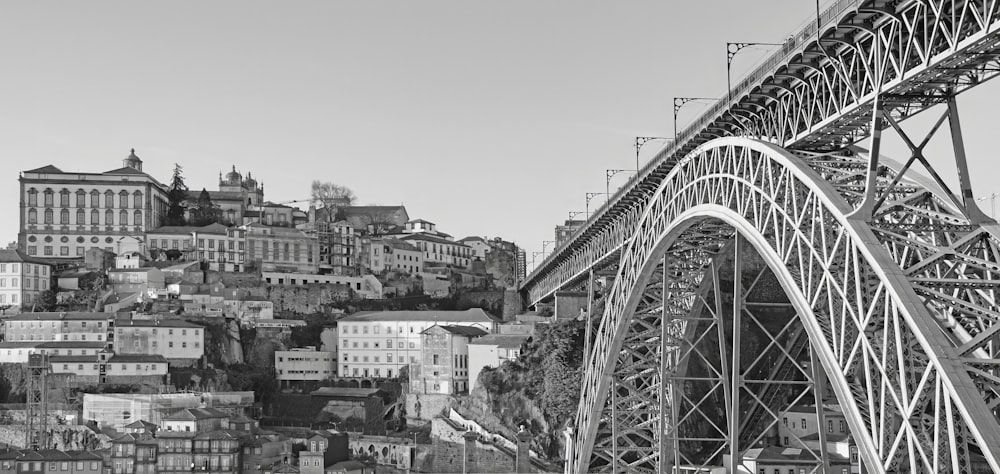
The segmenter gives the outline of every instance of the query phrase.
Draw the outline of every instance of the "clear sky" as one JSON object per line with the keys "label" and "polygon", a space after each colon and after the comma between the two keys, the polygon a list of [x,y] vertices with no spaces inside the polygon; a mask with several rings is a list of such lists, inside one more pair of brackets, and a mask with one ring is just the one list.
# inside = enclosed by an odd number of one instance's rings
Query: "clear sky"
{"label": "clear sky", "polygon": [[[216,189],[219,172],[234,166],[264,182],[266,200],[307,199],[313,178],[352,187],[362,204],[405,204],[411,217],[428,219],[457,238],[473,234],[514,240],[531,254],[553,237],[553,226],[585,207],[585,193],[605,191],[605,169],[635,168],[634,136],[671,136],[673,96],[719,97],[726,90],[725,42],[780,42],[814,15],[813,0],[585,1],[455,1],[137,2],[4,2],[0,13],[0,240],[17,238],[17,172],[51,164],[67,171],[104,171],[117,168],[133,146],[150,174],[166,183],[175,162],[181,165],[191,189]],[[999,82],[987,84],[959,99],[977,196],[997,191],[991,143]],[[768,53],[764,48],[742,51],[733,64],[734,82]],[[681,126],[694,119],[702,106],[694,102],[681,111]],[[643,161],[654,156],[656,144],[643,148]],[[611,182],[612,190],[626,181],[624,173]]]}

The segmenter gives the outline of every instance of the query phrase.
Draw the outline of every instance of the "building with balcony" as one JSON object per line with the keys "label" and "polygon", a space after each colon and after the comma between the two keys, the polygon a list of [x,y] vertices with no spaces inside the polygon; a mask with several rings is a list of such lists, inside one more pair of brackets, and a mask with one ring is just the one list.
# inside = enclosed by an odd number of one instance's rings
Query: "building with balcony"
{"label": "building with balcony", "polygon": [[65,474],[104,474],[103,457],[98,453],[82,451],[64,451],[49,449],[36,451],[28,450],[8,450],[0,455],[0,472],[9,474],[20,473],[42,474],[59,472]]}
{"label": "building with balcony", "polygon": [[338,350],[339,377],[398,377],[400,368],[417,363],[422,354],[423,341],[422,332],[433,325],[465,326],[478,328],[487,333],[495,332],[499,322],[481,309],[475,308],[463,311],[403,311],[359,312],[340,319],[337,323],[340,340]]}
{"label": "building with balcony", "polygon": [[65,172],[52,165],[22,172],[19,181],[20,208],[19,219],[18,248],[31,256],[50,258],[82,258],[87,249],[98,248],[113,252],[116,240],[124,235],[139,236],[146,231],[160,225],[168,209],[167,188],[151,176],[142,171],[142,161],[133,151],[123,162],[123,167],[102,173],[80,172]]}
{"label": "building with balcony", "polygon": [[462,269],[470,267],[472,259],[472,249],[467,245],[449,240],[439,236],[443,234],[416,233],[402,236],[398,239],[412,245],[423,252],[424,269],[430,266],[453,267]]}
{"label": "building with balcony", "polygon": [[158,446],[157,440],[150,433],[127,433],[112,440],[112,446],[110,456],[111,474],[156,474],[156,469]]}

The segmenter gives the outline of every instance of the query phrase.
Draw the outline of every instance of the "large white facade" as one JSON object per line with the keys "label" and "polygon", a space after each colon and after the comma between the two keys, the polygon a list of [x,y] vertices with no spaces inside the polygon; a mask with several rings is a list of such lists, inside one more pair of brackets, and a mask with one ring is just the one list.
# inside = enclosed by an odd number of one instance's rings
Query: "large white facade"
{"label": "large white facade", "polygon": [[392,311],[369,313],[357,313],[338,320],[338,330],[340,338],[338,363],[340,377],[397,377],[402,367],[417,363],[421,355],[423,331],[437,324],[477,327],[489,333],[495,331],[496,321],[481,309],[472,309],[464,311]]}
{"label": "large white facade", "polygon": [[140,236],[147,230],[157,227],[166,214],[167,200],[166,188],[154,178],[142,171],[142,162],[133,152],[123,162],[123,167],[103,173],[65,172],[53,165],[22,172],[20,179],[20,202],[18,247],[29,255],[50,258],[82,258],[86,250],[96,248],[114,252],[116,240],[125,235]]}

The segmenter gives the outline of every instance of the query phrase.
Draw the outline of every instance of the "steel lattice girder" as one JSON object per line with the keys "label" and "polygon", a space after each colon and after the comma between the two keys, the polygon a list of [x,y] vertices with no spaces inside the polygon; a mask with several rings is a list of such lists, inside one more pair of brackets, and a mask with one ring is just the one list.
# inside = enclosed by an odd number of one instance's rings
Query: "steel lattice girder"
{"label": "steel lattice girder", "polygon": [[869,118],[877,95],[890,115],[899,122],[998,75],[1000,66],[1000,1],[936,0],[890,2],[879,0],[839,0],[833,7],[818,41],[814,25],[794,35],[768,66],[736,87],[732,100],[720,101],[664,150],[635,179],[606,203],[568,243],[557,249],[528,276],[521,287],[532,304],[549,297],[566,283],[581,280],[590,268],[618,258],[622,247],[632,238],[642,212],[660,182],[678,161],[697,147],[720,135],[752,136],[796,149],[830,150],[854,143],[870,133]]}
{"label": "steel lattice girder", "polygon": [[[993,470],[1000,471],[1000,424],[995,414],[1000,384],[996,362],[997,319],[964,308],[992,303],[994,290],[955,288],[945,301],[917,292],[920,277],[994,281],[996,240],[987,228],[971,237],[958,231],[931,230],[937,221],[962,220],[934,199],[909,199],[930,212],[898,215],[888,212],[871,225],[845,217],[853,208],[828,181],[806,165],[812,158],[820,169],[831,159],[842,160],[838,173],[850,174],[867,160],[829,155],[796,156],[775,146],[749,139],[725,138],[705,145],[684,161],[661,184],[622,255],[620,270],[612,288],[586,369],[569,472],[584,472],[592,453],[605,459],[639,459],[620,450],[598,454],[595,439],[611,385],[617,384],[615,366],[621,356],[633,315],[652,275],[676,249],[681,257],[691,252],[690,237],[719,248],[727,234],[719,231],[721,220],[747,238],[768,263],[790,297],[847,418],[862,457],[870,472],[886,472],[906,466],[915,471],[970,472],[974,451],[981,452]],[[875,235],[879,224],[914,222],[924,226],[895,235],[922,244],[919,256]],[[692,308],[695,279],[690,279],[687,288],[661,299]],[[939,301],[962,303],[937,312]],[[698,232],[703,222],[709,222],[709,232]],[[978,260],[977,266],[956,262]],[[688,258],[688,268],[700,260]],[[919,271],[908,276],[907,267]]]}

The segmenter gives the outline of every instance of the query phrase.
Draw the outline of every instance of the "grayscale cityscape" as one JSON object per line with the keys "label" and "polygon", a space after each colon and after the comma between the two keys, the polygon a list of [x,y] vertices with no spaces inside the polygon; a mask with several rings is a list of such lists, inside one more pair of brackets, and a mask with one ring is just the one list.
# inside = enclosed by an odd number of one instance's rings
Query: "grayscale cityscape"
{"label": "grayscale cityscape", "polygon": [[0,85],[0,314],[0,474],[365,474],[430,473],[787,474],[1000,473],[1000,226],[996,221],[998,85],[987,82],[1000,74],[1000,2],[983,0],[537,1],[300,1],[94,2],[3,2],[0,6]]}

